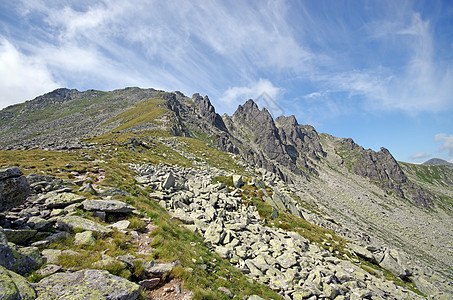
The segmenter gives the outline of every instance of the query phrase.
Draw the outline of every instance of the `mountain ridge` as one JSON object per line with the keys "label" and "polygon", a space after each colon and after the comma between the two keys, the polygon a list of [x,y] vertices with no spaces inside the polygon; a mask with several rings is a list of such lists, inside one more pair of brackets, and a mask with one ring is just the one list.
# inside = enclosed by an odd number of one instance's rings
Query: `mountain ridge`
{"label": "mountain ridge", "polygon": [[[415,264],[413,270],[401,277],[409,276],[411,281],[426,294],[435,294],[449,288],[436,277],[429,275],[428,266],[447,278],[451,278],[452,254],[442,253],[441,249],[451,246],[451,239],[436,240],[436,237],[450,236],[447,229],[451,221],[450,201],[452,196],[449,172],[437,179],[438,186],[422,180],[417,166],[398,163],[387,149],[383,148],[379,151],[365,150],[351,139],[341,139],[325,134],[319,134],[311,125],[300,125],[294,116],[280,116],[274,120],[266,108],[260,110],[255,102],[251,99],[240,105],[232,116],[218,114],[208,97],[195,94],[190,98],[179,92],[165,92],[152,89],[127,88],[108,92],[59,89],[22,104],[11,106],[0,111],[0,137],[4,142],[0,147],[4,151],[40,149],[66,151],[96,147],[103,136],[113,141],[122,136],[133,136],[128,143],[121,144],[138,153],[151,151],[154,143],[162,143],[173,149],[182,147],[174,137],[194,138],[214,148],[230,153],[248,176],[261,176],[266,186],[272,187],[273,193],[262,198],[273,207],[326,228],[363,246],[395,247],[402,253],[406,253]],[[440,217],[446,224],[439,227],[432,223],[422,225],[417,219],[430,221]],[[193,156],[183,147],[180,151],[187,157]],[[163,136],[156,140],[145,135]],[[436,171],[445,174],[443,168]],[[437,227],[438,233],[431,238]]]}

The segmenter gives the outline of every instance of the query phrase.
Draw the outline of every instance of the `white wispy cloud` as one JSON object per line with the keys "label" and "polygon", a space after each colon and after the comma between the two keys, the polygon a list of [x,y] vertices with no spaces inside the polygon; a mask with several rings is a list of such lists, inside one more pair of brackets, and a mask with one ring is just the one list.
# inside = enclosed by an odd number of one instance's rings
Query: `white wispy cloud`
{"label": "white wispy cloud", "polygon": [[453,136],[449,136],[444,133],[440,133],[435,135],[435,141],[437,142],[441,141],[442,143],[442,144],[439,150],[442,151],[446,150],[448,151],[450,156],[453,156]]}
{"label": "white wispy cloud", "polygon": [[27,56],[21,53],[6,39],[0,37],[0,96],[1,94],[0,109],[11,104],[33,98],[37,95],[44,93],[57,88],[60,84],[55,81],[49,69],[38,59],[32,56]]}
{"label": "white wispy cloud", "polygon": [[431,156],[431,155],[425,152],[419,152],[421,153],[417,153],[410,156],[410,159],[425,159]]}
{"label": "white wispy cloud", "polygon": [[[18,1],[17,11],[24,23],[30,22],[30,36],[14,38],[8,37],[9,42],[20,57],[33,58],[37,73],[47,74],[47,81],[75,85],[70,87],[111,89],[131,85],[171,90],[177,89],[186,93],[199,92],[207,94],[214,99],[218,98],[223,111],[231,111],[240,97],[257,97],[249,92],[266,83],[268,89],[276,88],[272,82],[282,86],[285,78],[297,78],[302,82],[310,82],[321,90],[329,90],[316,105],[324,106],[323,113],[342,113],[354,105],[368,111],[397,110],[414,114],[424,111],[438,112],[453,107],[453,65],[451,61],[443,61],[436,56],[433,21],[425,19],[411,8],[410,1],[402,3],[385,2],[378,8],[388,6],[386,17],[373,16],[369,22],[360,24],[364,28],[349,28],[345,20],[313,13],[306,4],[270,0],[257,2],[121,0],[97,1],[37,1]],[[350,32],[368,34],[364,39],[382,43],[408,58],[403,64],[396,66],[377,64],[363,66],[355,62],[354,54],[348,53],[356,42],[363,43],[362,39],[353,39]],[[3,94],[0,101],[15,96]],[[347,99],[336,100],[339,94]]]}

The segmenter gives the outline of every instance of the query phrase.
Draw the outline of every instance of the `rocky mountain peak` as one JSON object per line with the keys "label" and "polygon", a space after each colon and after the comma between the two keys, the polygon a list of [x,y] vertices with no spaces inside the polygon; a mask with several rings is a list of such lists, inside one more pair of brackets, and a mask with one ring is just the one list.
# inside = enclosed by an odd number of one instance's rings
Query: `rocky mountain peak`
{"label": "rocky mountain peak", "polygon": [[201,115],[205,118],[206,118],[209,123],[222,131],[226,131],[227,130],[223,121],[220,115],[216,113],[214,106],[212,105],[208,96],[202,97],[197,93],[192,96],[192,99],[199,110]]}
{"label": "rocky mountain peak", "polygon": [[272,117],[268,110],[264,107],[261,111],[257,105],[252,99],[248,99],[244,105],[239,105],[237,109],[233,115],[233,120],[242,121],[251,121],[257,123],[266,124],[270,127],[276,128]]}
{"label": "rocky mountain peak", "polygon": [[288,117],[282,115],[282,116],[277,117],[277,118],[275,121],[276,126],[279,127],[294,127],[298,125],[299,125],[294,115],[292,115]]}

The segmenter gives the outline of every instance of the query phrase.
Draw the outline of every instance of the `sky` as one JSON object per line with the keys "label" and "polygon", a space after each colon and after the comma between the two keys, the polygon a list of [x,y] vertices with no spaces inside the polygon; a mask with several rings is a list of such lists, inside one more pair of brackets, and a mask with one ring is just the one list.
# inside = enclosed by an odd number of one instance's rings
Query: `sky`
{"label": "sky", "polygon": [[14,1],[0,0],[0,109],[35,97],[61,87],[81,90],[94,89],[107,91],[132,86],[182,92],[189,97],[196,93],[208,95],[218,112],[232,114],[240,104],[251,98],[270,111],[274,118],[280,115],[295,115],[299,123],[313,125],[317,131],[343,138],[351,138],[361,146],[375,150],[386,147],[398,161],[419,163],[435,157],[453,161],[453,1],[407,1],[403,0],[339,1],[214,1],[88,0],[66,1],[42,0]]}

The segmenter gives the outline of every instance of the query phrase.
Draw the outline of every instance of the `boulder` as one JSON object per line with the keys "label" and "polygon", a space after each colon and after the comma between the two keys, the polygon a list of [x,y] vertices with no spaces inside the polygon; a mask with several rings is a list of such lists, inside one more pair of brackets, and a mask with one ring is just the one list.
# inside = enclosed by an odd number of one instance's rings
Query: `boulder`
{"label": "boulder", "polygon": [[155,288],[160,282],[160,278],[150,278],[152,279],[148,279],[140,281],[139,284],[142,288],[149,290],[151,290]]}
{"label": "boulder", "polygon": [[59,257],[62,253],[62,251],[57,249],[46,249],[42,251],[42,255],[45,259],[47,264],[48,263],[53,264],[58,264],[59,262]]}
{"label": "boulder", "polygon": [[0,265],[0,299],[16,299],[31,300],[36,298],[36,294],[34,290],[25,278],[7,269]]}
{"label": "boulder", "polygon": [[94,211],[102,211],[108,213],[129,213],[135,210],[135,207],[121,201],[115,200],[86,200],[82,202],[83,207],[85,210]]}
{"label": "boulder", "polygon": [[225,235],[225,233],[223,229],[223,226],[221,222],[212,222],[208,227],[204,235],[205,242],[210,242],[213,244],[217,244],[221,243]]}
{"label": "boulder", "polygon": [[141,263],[147,275],[161,276],[172,271],[172,269],[176,266],[176,262],[170,263],[159,263],[155,261],[142,261]]}
{"label": "boulder", "polygon": [[51,226],[52,224],[52,222],[50,221],[37,216],[33,216],[31,217],[30,217],[27,223],[28,226],[36,230],[43,230]]}
{"label": "boulder", "polygon": [[3,229],[3,232],[6,237],[7,240],[12,243],[25,245],[28,241],[36,235],[37,231],[38,230],[26,229]]}
{"label": "boulder", "polygon": [[54,299],[91,299],[130,300],[137,299],[140,293],[140,286],[123,278],[112,275],[107,271],[99,270],[87,269],[75,272],[57,273],[43,279],[34,286],[38,296],[37,300]]}
{"label": "boulder", "polygon": [[349,244],[349,246],[357,256],[364,258],[364,259],[373,263],[377,263],[377,261],[373,254],[370,251],[363,247],[355,244]]}
{"label": "boulder", "polygon": [[122,220],[108,226],[110,227],[115,228],[120,231],[124,231],[125,230],[129,227],[131,222],[127,220]]}
{"label": "boulder", "polygon": [[64,217],[58,217],[57,220],[58,227],[63,230],[77,230],[94,231],[103,234],[107,234],[112,232],[112,229],[108,228],[105,226],[93,221],[77,216],[66,216]]}
{"label": "boulder", "polygon": [[165,189],[169,189],[175,186],[175,178],[171,172],[165,177],[164,183],[163,181],[162,188]]}
{"label": "boulder", "polygon": [[4,180],[10,178],[19,177],[25,174],[18,168],[16,167],[11,167],[13,168],[4,169],[0,170],[0,180]]}
{"label": "boulder", "polygon": [[17,248],[17,251],[23,255],[27,256],[33,259],[36,263],[37,264],[35,268],[39,267],[45,263],[45,259],[42,257],[40,252],[38,248],[36,247],[24,247],[20,248]]}
{"label": "boulder", "polygon": [[297,264],[297,261],[295,255],[287,252],[285,252],[285,253],[278,257],[276,259],[277,262],[281,267],[286,269],[291,267]]}
{"label": "boulder", "polygon": [[4,267],[9,270],[13,271],[22,275],[25,275],[29,273],[39,267],[39,265],[37,261],[31,257],[25,254],[20,253],[19,249],[12,243],[8,243],[3,233],[0,228],[0,265]]}
{"label": "boulder", "polygon": [[79,203],[86,199],[84,198],[86,197],[72,193],[65,192],[61,193],[57,193],[53,192],[54,193],[47,193],[42,197],[46,198],[45,202],[45,206],[48,208],[63,208],[75,203]]}
{"label": "boulder", "polygon": [[412,275],[412,273],[409,267],[408,267],[402,254],[401,254],[397,251],[393,249],[387,249],[384,254],[384,256],[383,260],[379,263],[381,267],[382,267],[389,270],[397,276],[403,279],[404,279],[408,276]]}
{"label": "boulder", "polygon": [[23,204],[30,193],[30,185],[26,177],[22,176],[23,174],[21,170],[16,167],[5,169],[0,170],[0,211],[6,211],[12,208]]}
{"label": "boulder", "polygon": [[239,188],[244,184],[242,178],[242,176],[240,175],[233,175],[232,177],[233,185],[238,188]]}
{"label": "boulder", "polygon": [[83,231],[85,232],[77,233],[75,235],[74,245],[95,245],[96,241],[93,234],[93,231]]}

